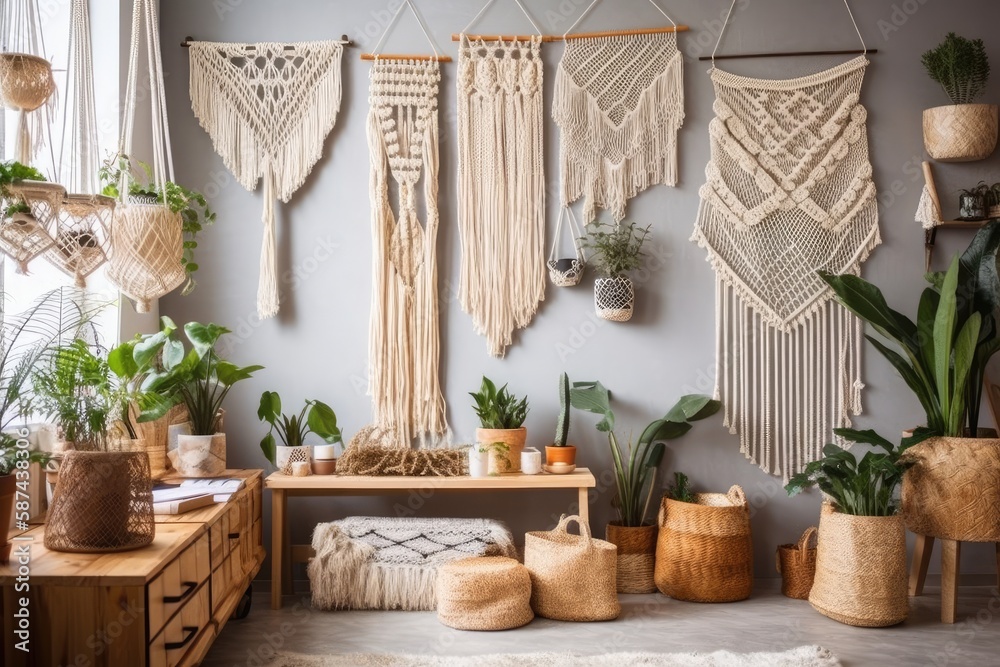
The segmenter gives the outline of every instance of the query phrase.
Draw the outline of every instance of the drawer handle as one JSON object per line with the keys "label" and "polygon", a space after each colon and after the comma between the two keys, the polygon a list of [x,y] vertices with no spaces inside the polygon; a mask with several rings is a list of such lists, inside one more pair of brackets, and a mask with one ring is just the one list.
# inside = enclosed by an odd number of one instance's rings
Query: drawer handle
{"label": "drawer handle", "polygon": [[183,626],[184,638],[178,642],[167,642],[164,646],[165,650],[170,651],[179,649],[185,647],[197,634],[200,629],[196,626]]}
{"label": "drawer handle", "polygon": [[167,604],[171,604],[178,603],[184,600],[192,594],[197,586],[197,582],[192,582],[188,581],[181,584],[186,588],[179,596],[164,596],[163,601]]}
{"label": "drawer handle", "polygon": [[240,538],[240,534],[241,533],[238,532],[234,533],[229,533],[228,536],[229,539],[238,539]]}

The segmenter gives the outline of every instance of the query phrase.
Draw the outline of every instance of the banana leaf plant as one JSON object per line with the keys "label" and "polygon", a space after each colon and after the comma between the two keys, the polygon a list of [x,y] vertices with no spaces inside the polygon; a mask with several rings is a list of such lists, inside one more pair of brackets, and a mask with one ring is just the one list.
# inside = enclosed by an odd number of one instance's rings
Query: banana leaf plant
{"label": "banana leaf plant", "polygon": [[704,395],[685,395],[661,418],[650,423],[635,442],[630,439],[623,448],[614,431],[615,417],[610,404],[610,392],[599,382],[575,382],[570,392],[571,405],[576,408],[603,415],[596,429],[607,434],[615,471],[616,491],[615,504],[622,527],[638,527],[644,525],[653,494],[658,470],[664,455],[665,447],[662,441],[680,438],[692,428],[691,422],[706,418],[716,413],[722,407],[720,402]]}
{"label": "banana leaf plant", "polygon": [[305,405],[299,414],[286,415],[282,413],[282,402],[277,392],[264,391],[261,397],[257,415],[261,421],[270,425],[270,429],[260,443],[261,450],[272,465],[276,465],[276,440],[273,433],[276,429],[284,447],[303,446],[306,435],[313,433],[329,444],[342,443],[342,435],[337,423],[336,414],[330,406],[317,400],[306,400]]}

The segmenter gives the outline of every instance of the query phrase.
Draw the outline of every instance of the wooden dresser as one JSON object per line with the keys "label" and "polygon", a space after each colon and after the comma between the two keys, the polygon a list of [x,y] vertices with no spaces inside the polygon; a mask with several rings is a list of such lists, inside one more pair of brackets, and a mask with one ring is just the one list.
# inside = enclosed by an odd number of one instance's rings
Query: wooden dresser
{"label": "wooden dresser", "polygon": [[[44,526],[37,526],[19,536],[26,539],[15,542],[14,551],[21,545],[30,545],[29,591],[19,591],[16,555],[8,566],[0,566],[3,626],[3,665],[42,667],[184,667],[198,664],[233,613],[263,562],[261,507],[262,476],[259,470],[232,470],[225,476],[246,478],[246,485],[228,501],[181,515],[158,516],[154,544],[142,549],[114,554],[78,554],[50,552],[43,546]],[[29,653],[17,650],[20,598],[27,598]]]}

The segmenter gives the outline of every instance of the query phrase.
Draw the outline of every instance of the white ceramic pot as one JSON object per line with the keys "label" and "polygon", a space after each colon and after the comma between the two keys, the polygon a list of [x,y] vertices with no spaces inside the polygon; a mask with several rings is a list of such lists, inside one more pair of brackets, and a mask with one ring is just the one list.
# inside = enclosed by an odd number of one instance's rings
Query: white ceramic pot
{"label": "white ceramic pot", "polygon": [[226,437],[224,433],[217,433],[213,435],[179,435],[175,469],[180,476],[187,477],[213,477],[222,475],[226,469]]}
{"label": "white ceramic pot", "polygon": [[542,472],[541,453],[537,448],[525,448],[521,453],[521,472],[525,474],[532,475],[538,474]]}
{"label": "white ceramic pot", "polygon": [[291,464],[295,462],[307,462],[311,461],[312,447],[307,445],[291,447],[280,445],[276,445],[276,466],[283,474],[290,475],[292,474]]}
{"label": "white ceramic pot", "polygon": [[472,478],[484,478],[489,476],[490,461],[492,456],[492,450],[480,451],[479,446],[473,445],[469,450],[469,473]]}
{"label": "white ceramic pot", "polygon": [[191,426],[190,422],[185,422],[178,424],[171,424],[167,426],[167,451],[171,452],[176,450],[178,446],[178,437],[181,435],[191,435]]}

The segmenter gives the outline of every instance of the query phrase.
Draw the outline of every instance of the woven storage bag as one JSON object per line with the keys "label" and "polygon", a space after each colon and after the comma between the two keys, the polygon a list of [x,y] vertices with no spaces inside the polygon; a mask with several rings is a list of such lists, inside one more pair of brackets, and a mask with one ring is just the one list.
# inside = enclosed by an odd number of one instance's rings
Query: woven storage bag
{"label": "woven storage bag", "polygon": [[779,546],[776,553],[776,569],[782,576],[782,594],[789,598],[807,600],[814,581],[817,548],[808,545],[817,532],[817,527],[809,526],[796,544],[784,544]]}
{"label": "woven storage bag", "polygon": [[50,62],[37,56],[23,53],[1,53],[0,58],[0,101],[4,107],[15,110],[28,112],[36,110],[46,103],[56,88]]}
{"label": "woven storage bag", "polygon": [[438,619],[442,624],[456,629],[485,631],[514,629],[529,623],[534,617],[530,604],[531,592],[531,580],[527,568],[514,559],[503,557],[475,557],[446,563],[438,567],[436,589]]}
{"label": "woven storage bag", "polygon": [[[616,593],[617,548],[608,542],[592,538],[588,523],[580,520],[579,516],[563,516],[554,530],[525,533],[524,563],[530,573],[532,586],[531,605],[537,615],[555,620],[572,621],[603,621],[616,619],[621,610]],[[575,521],[580,527],[581,535],[568,534],[567,525]]]}
{"label": "woven storage bag", "polygon": [[809,597],[810,604],[822,614],[845,624],[861,627],[882,627],[898,624],[908,617],[905,527],[901,516],[880,517],[852,516],[835,511],[830,504],[825,503],[821,514],[815,578]]}
{"label": "woven storage bag", "polygon": [[626,277],[618,277],[616,278],[598,278],[595,282],[595,311],[600,318],[611,321],[620,322],[629,321],[633,314],[635,295],[633,285],[630,279]]}
{"label": "woven storage bag", "polygon": [[183,282],[186,274],[182,263],[183,247],[182,222],[179,214],[160,204],[142,204],[130,203],[119,205],[115,211],[112,229],[112,255],[108,272],[109,279],[129,297],[136,300],[136,310],[141,313],[148,312],[152,301],[170,292]]}
{"label": "woven storage bag", "polygon": [[963,104],[936,107],[924,110],[922,123],[925,147],[928,153],[933,159],[944,162],[957,162],[981,160],[990,156],[996,147],[998,136],[998,106],[989,104]]}
{"label": "woven storage bag", "polygon": [[734,485],[727,494],[711,493],[696,494],[696,502],[690,503],[664,498],[661,504],[656,558],[655,583],[660,592],[676,599],[697,602],[730,602],[746,599],[752,593],[753,579],[752,543],[748,502],[741,487]]}
{"label": "woven storage bag", "polygon": [[657,592],[654,576],[658,526],[654,525],[635,527],[626,527],[612,523],[607,525],[606,532],[607,541],[617,546],[617,593],[642,594]]}

